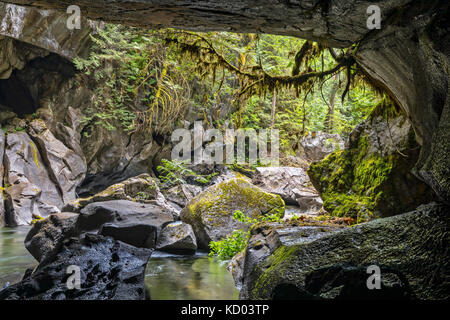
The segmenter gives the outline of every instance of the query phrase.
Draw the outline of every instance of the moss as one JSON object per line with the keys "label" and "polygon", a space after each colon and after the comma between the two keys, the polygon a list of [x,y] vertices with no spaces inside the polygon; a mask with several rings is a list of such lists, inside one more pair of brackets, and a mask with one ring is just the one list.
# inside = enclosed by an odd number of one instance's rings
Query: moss
{"label": "moss", "polygon": [[285,204],[280,196],[265,192],[249,183],[243,179],[239,178],[235,178],[227,181],[222,182],[212,187],[197,197],[188,205],[188,209],[193,217],[197,217],[199,213],[206,218],[206,216],[231,216],[237,210],[243,210],[249,216],[255,217],[261,214],[266,215],[274,214],[280,217],[284,217],[285,208]]}
{"label": "moss", "polygon": [[391,155],[383,157],[377,153],[369,154],[368,150],[369,148],[368,137],[360,135],[356,148],[334,152],[323,160],[312,164],[308,172],[313,183],[321,194],[324,202],[324,208],[334,216],[341,217],[350,217],[354,219],[356,223],[368,221],[379,216],[378,207],[379,202],[385,198],[385,185],[388,181],[390,176],[398,161],[398,155]]}
{"label": "moss", "polygon": [[289,247],[283,246],[276,250],[272,255],[268,257],[266,261],[261,264],[261,268],[262,274],[258,278],[254,286],[253,290],[253,296],[265,296],[264,291],[271,290],[271,284],[278,283],[278,279],[282,277],[284,268],[290,265],[289,260],[294,259],[297,246],[293,246]]}
{"label": "moss", "polygon": [[36,147],[32,142],[31,147],[33,151],[33,155],[34,161],[37,167],[40,169],[40,165],[38,159],[38,152]]}

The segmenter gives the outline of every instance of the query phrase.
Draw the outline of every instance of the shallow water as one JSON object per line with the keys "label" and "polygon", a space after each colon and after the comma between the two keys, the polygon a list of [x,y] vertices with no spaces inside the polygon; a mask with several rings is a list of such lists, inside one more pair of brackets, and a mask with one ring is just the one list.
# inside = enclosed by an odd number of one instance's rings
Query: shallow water
{"label": "shallow water", "polygon": [[[231,300],[238,299],[239,292],[235,287],[233,278],[226,268],[226,263],[209,258],[205,253],[199,253],[195,256],[178,256],[155,252],[147,265],[145,282],[153,300],[209,300],[222,299]],[[20,281],[26,269],[37,267],[37,262],[25,248],[23,242],[30,227],[21,227],[19,228],[0,228],[0,290],[8,282],[12,284]]]}

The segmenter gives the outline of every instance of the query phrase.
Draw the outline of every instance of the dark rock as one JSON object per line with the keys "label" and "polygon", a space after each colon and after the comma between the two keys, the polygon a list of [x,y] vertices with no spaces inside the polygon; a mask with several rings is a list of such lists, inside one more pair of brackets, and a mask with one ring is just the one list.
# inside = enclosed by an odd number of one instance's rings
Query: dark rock
{"label": "dark rock", "polygon": [[[385,287],[385,293],[397,298],[406,297],[415,297],[419,299],[449,299],[450,263],[448,249],[448,243],[450,228],[448,216],[450,208],[437,204],[430,204],[419,208],[415,211],[392,217],[377,220],[323,236],[317,239],[296,244],[284,244],[276,249],[272,254],[255,265],[245,263],[244,268],[245,275],[240,297],[246,299],[269,299],[275,296],[280,298],[283,291],[296,289],[299,293],[298,297],[303,297],[305,292],[317,297],[323,293],[323,298],[343,298],[354,297],[362,288],[360,272],[371,265],[379,266],[382,271],[381,277]],[[378,293],[368,294],[363,297],[375,297]],[[350,268],[335,267],[338,265],[350,265]],[[357,280],[352,288],[351,279]],[[369,278],[370,274],[365,274],[365,280]]]}
{"label": "dark rock", "polygon": [[118,224],[105,223],[100,229],[99,234],[111,237],[115,239],[136,247],[143,248],[147,248],[152,249],[156,247],[157,231],[157,227],[153,225],[132,223]]}
{"label": "dark rock", "polygon": [[41,261],[50,255],[51,255],[61,247],[64,240],[75,235],[75,223],[79,215],[72,213],[61,213],[51,215],[46,219],[36,222],[27,235],[24,242],[27,249],[33,256],[36,260]]}
{"label": "dark rock", "polygon": [[[98,235],[87,234],[81,239],[68,239],[63,245],[53,256],[43,260],[32,274],[20,282],[0,291],[0,300],[144,300],[146,290],[144,281],[146,265],[153,250],[136,248],[109,238]],[[69,289],[67,285],[70,276],[67,272],[69,266],[76,266],[80,268],[81,274],[81,283],[80,289]]]}
{"label": "dark rock", "polygon": [[131,201],[121,200],[111,200],[113,201],[98,202],[87,205],[81,212],[77,222],[77,231],[94,231],[98,230],[106,223],[112,223],[117,226],[131,224],[141,224],[155,227],[158,234],[166,224],[174,221],[172,214],[169,212],[156,205],[150,204],[139,203]]}
{"label": "dark rock", "polygon": [[191,226],[187,224],[183,223],[173,223],[167,225],[162,231],[158,239],[156,249],[162,251],[178,254],[195,254],[197,249],[197,245],[195,235],[193,230]]}

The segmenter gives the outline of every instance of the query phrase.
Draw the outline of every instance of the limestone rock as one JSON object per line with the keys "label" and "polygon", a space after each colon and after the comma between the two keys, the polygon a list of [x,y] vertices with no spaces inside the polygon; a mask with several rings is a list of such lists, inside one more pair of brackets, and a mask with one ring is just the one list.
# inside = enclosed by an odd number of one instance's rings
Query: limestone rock
{"label": "limestone rock", "polygon": [[300,144],[303,150],[305,156],[307,160],[312,161],[318,161],[324,159],[328,155],[337,150],[340,150],[344,148],[344,140],[337,134],[332,134],[324,132],[319,131],[317,132],[309,132],[307,136],[303,137],[300,141]]}
{"label": "limestone rock", "polygon": [[[255,265],[247,263],[246,256],[244,283],[241,292],[241,299],[270,299],[286,290],[286,285],[300,293],[296,298],[314,298],[318,299],[338,297],[344,294],[348,298],[370,297],[368,287],[356,286],[352,292],[331,292],[326,289],[326,268],[331,268],[329,274],[334,276],[337,265],[347,265],[353,268],[366,268],[372,265],[379,266],[386,276],[382,282],[392,287],[392,283],[399,281],[391,278],[395,275],[399,277],[401,287],[408,286],[411,290],[411,295],[419,299],[449,299],[448,289],[450,272],[448,254],[448,247],[443,239],[448,239],[450,231],[448,221],[448,207],[436,204],[430,204],[421,207],[414,211],[400,215],[373,221],[332,233],[322,237],[300,243],[284,244],[276,249],[272,254]],[[352,283],[367,281],[367,274],[351,272]],[[313,279],[317,279],[316,290],[312,290]],[[340,281],[346,278],[339,276]],[[342,290],[333,285],[336,290]],[[327,295],[321,297],[321,292]]]}
{"label": "limestone rock", "polygon": [[57,186],[62,194],[63,202],[66,203],[76,198],[75,189],[83,180],[87,170],[87,166],[84,157],[67,148],[61,141],[57,140],[47,127],[43,120],[35,119],[29,124],[30,128],[30,135],[34,141],[38,144],[39,148],[42,152],[42,156],[45,164],[52,178],[52,180],[57,182]]}
{"label": "limestone rock", "polygon": [[190,201],[180,214],[182,221],[191,225],[196,236],[199,248],[208,250],[210,241],[216,241],[221,240],[232,233],[232,231],[240,228],[247,229],[246,225],[233,219],[233,215],[235,211],[240,210],[246,215],[254,218],[266,215],[275,214],[283,218],[285,206],[284,202],[280,196],[268,193],[244,180],[239,178],[235,178],[210,187]]}
{"label": "limestone rock", "polygon": [[[61,248],[53,254],[53,258],[41,262],[35,271],[19,283],[8,287],[0,292],[0,300],[145,300],[146,293],[144,280],[146,266],[153,250],[136,248],[115,240],[98,235],[86,234],[82,239],[70,239],[64,242]],[[81,290],[70,290],[67,285],[68,276],[67,271],[70,266],[76,266],[80,268],[81,274]]]}
{"label": "limestone rock", "polygon": [[5,189],[7,196],[7,204],[9,213],[8,222],[9,225],[27,225],[33,220],[33,215],[44,217],[54,213],[59,213],[63,203],[60,191],[52,179],[39,152],[38,148],[35,144],[25,132],[9,133],[6,139],[5,164],[6,178],[7,188]]}
{"label": "limestone rock", "polygon": [[257,186],[268,192],[280,195],[282,197],[286,204],[298,204],[301,208],[302,212],[315,212],[321,209],[321,200],[319,195],[313,186],[306,172],[302,168],[290,167],[260,167],[256,169],[252,182]]}
{"label": "limestone rock", "polygon": [[187,224],[183,223],[171,223],[166,226],[162,231],[158,239],[156,249],[167,252],[179,254],[195,254],[197,249],[197,245],[195,235],[193,230],[191,226]]}
{"label": "limestone rock", "polygon": [[75,235],[74,228],[78,215],[74,213],[62,213],[58,214],[54,214],[43,220],[36,222],[25,238],[25,246],[37,261],[41,261],[50,256],[61,247],[64,240],[71,236]]}

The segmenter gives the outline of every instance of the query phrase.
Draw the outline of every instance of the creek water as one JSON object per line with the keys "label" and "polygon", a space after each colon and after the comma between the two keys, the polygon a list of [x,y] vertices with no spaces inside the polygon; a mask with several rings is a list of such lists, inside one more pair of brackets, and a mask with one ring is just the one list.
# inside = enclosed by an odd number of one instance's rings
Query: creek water
{"label": "creek water", "polygon": [[[238,299],[239,294],[234,284],[233,278],[226,268],[226,263],[208,257],[206,253],[198,253],[194,256],[185,256],[171,255],[160,252],[154,252],[147,266],[145,281],[146,285],[150,292],[151,300],[213,300],[218,299],[233,300]],[[23,242],[30,227],[21,227],[17,228],[0,228],[0,290],[6,283],[13,284],[20,281],[26,269],[37,266],[37,262],[26,249]]]}

